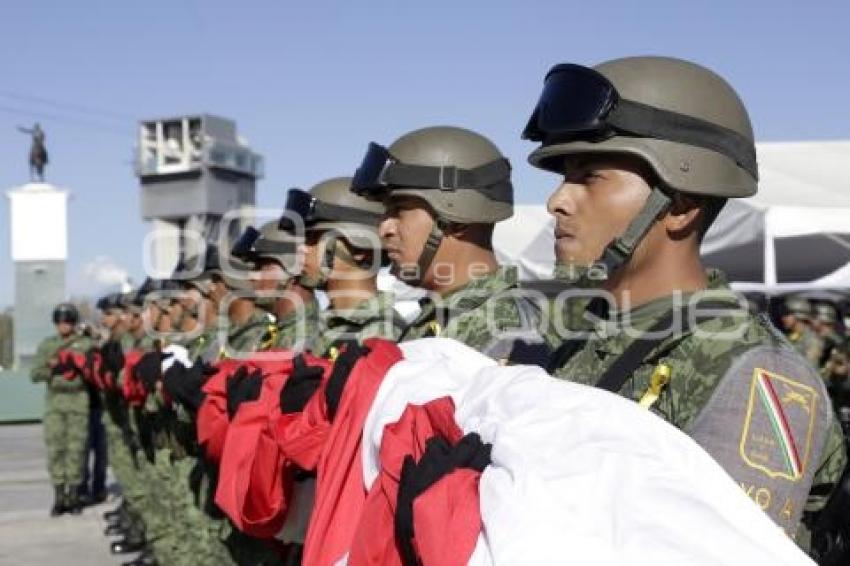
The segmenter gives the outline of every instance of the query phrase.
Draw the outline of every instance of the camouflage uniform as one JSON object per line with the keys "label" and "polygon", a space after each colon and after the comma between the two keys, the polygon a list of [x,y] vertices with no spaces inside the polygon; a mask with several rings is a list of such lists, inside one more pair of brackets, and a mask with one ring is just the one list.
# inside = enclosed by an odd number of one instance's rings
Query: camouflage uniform
{"label": "camouflage uniform", "polygon": [[497,360],[508,360],[516,351],[516,343],[535,344],[547,344],[546,331],[541,319],[543,308],[519,294],[516,267],[502,266],[490,274],[473,279],[464,286],[443,297],[430,296],[420,301],[421,312],[402,334],[401,341],[431,336],[453,338]]}
{"label": "camouflage uniform", "polygon": [[793,332],[787,336],[788,340],[798,352],[817,368],[819,366],[823,345],[821,340],[814,331],[805,325],[802,330]]}
{"label": "camouflage uniform", "polygon": [[341,310],[329,309],[320,314],[321,327],[316,339],[311,346],[312,353],[321,356],[325,356],[329,354],[333,346],[345,340],[356,340],[360,342],[369,337],[382,337],[397,341],[403,327],[403,322],[393,307],[393,299],[390,294],[379,292],[378,294],[359,303],[355,308],[348,310]]}
{"label": "camouflage uniform", "polygon": [[[752,405],[759,365],[743,367],[741,375],[752,376],[753,389],[738,390],[739,397],[751,399],[747,413],[725,410],[726,429],[715,421],[707,436],[703,424],[717,407],[715,392],[731,395],[720,386],[734,379],[732,369],[742,357],[765,347],[773,348],[768,355],[792,352],[783,336],[763,317],[755,317],[741,310],[697,323],[682,333],[675,332],[653,348],[619,391],[620,395],[636,401],[649,402],[652,390],[660,394],[650,406],[654,413],[693,437],[717,458],[714,441],[729,443],[730,434],[734,437],[734,454],[722,457],[720,462],[750,496],[779,524],[794,536],[802,509],[792,509],[778,497],[771,498],[771,493],[779,491],[783,483],[803,481],[813,475],[812,489],[805,507],[806,512],[821,508],[841,475],[847,460],[840,427],[823,392],[797,375],[773,375],[772,379],[788,394],[804,392],[807,414],[823,411],[826,424],[818,428],[817,424],[792,427],[799,443],[806,442],[805,454],[820,454],[813,466],[804,460],[802,469],[786,478],[760,461],[753,465],[753,445],[764,451],[776,450],[778,444],[773,437],[766,438],[764,429],[756,433],[755,419],[761,418],[759,405]],[[660,298],[625,312],[612,314],[609,319],[597,321],[586,343],[555,373],[556,377],[595,386],[600,377],[639,335],[673,309],[687,304],[690,295],[684,294],[680,303],[674,302],[674,297]],[[710,283],[709,301],[729,304],[730,309],[739,304],[737,296],[713,273]],[[653,386],[653,376],[660,367],[669,368],[670,381],[660,388]],[[781,407],[789,414],[790,410],[783,399]],[[805,529],[800,529],[800,538],[806,539]]]}
{"label": "camouflage uniform", "polygon": [[[162,468],[169,473],[163,485],[165,492],[162,496],[170,502],[171,516],[180,520],[174,521],[164,540],[160,545],[160,553],[168,556],[169,564],[182,565],[205,564],[226,565],[235,564],[220,535],[225,528],[222,516],[214,506],[212,488],[216,470],[203,460],[198,450],[195,421],[180,405],[167,411],[167,444],[157,457],[158,462],[168,461],[170,468]],[[190,359],[213,363],[220,358],[222,347],[217,338],[218,331],[214,328],[207,328],[199,335],[185,344]]]}
{"label": "camouflage uniform", "polygon": [[[107,438],[108,461],[118,483],[125,491],[129,483],[133,465],[131,452],[124,435],[127,415],[118,391],[103,391],[102,395],[105,412],[107,416],[104,420]],[[125,354],[129,350],[132,338],[128,333],[112,336],[111,340],[119,341]],[[119,376],[115,376],[116,382]]]}
{"label": "camouflage uniform", "polygon": [[80,375],[69,381],[61,375],[54,375],[48,364],[62,350],[69,350],[77,352],[87,352],[91,345],[91,339],[75,334],[66,338],[57,335],[46,338],[40,344],[36,353],[30,375],[33,382],[43,382],[47,384],[43,425],[48,458],[48,469],[52,482],[56,486],[77,487],[82,481],[86,441],[88,434],[88,424],[89,402],[87,388]]}
{"label": "camouflage uniform", "polygon": [[[241,565],[261,566],[279,563],[279,558],[273,548],[263,541],[246,535],[238,530],[225,518],[221,518],[208,524],[208,535],[224,544],[229,552],[229,556],[225,558],[227,564],[233,563]],[[276,326],[268,314],[259,309],[255,309],[251,316],[243,325],[230,327],[227,338],[227,351],[237,354],[246,354],[272,347]],[[215,484],[217,471],[207,466],[205,471],[207,475],[207,510],[215,517],[221,517],[221,513],[215,506],[212,488]],[[213,550],[221,550],[220,546],[214,542]]]}
{"label": "camouflage uniform", "polygon": [[224,351],[225,355],[248,353],[270,348],[274,343],[274,338],[277,328],[272,318],[263,310],[256,308],[244,325],[232,326],[228,330],[226,347]]}
{"label": "camouflage uniform", "polygon": [[313,299],[304,304],[302,309],[297,309],[278,320],[277,324],[274,348],[287,350],[292,349],[304,349],[319,332],[319,306],[317,300]]}
{"label": "camouflage uniform", "polygon": [[[125,531],[125,541],[139,543],[144,540],[144,522],[140,508],[146,497],[146,489],[140,473],[139,461],[142,457],[138,450],[138,442],[133,431],[129,408],[121,393],[123,371],[114,377],[116,388],[104,390],[102,394],[106,416],[104,422],[107,438],[108,460],[114,476],[121,488],[129,522]],[[140,340],[133,337],[131,333],[126,332],[114,335],[110,339],[119,343],[124,354],[130,352]]]}

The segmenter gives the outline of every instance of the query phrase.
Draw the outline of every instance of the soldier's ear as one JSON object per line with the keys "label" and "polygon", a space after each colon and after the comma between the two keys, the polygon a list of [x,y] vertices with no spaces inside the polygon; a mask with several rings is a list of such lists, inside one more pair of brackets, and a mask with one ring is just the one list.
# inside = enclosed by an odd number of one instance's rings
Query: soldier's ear
{"label": "soldier's ear", "polygon": [[677,240],[684,239],[692,235],[698,237],[700,222],[700,214],[701,210],[699,201],[689,196],[679,192],[672,193],[672,202],[667,212],[661,220],[667,232],[671,238]]}

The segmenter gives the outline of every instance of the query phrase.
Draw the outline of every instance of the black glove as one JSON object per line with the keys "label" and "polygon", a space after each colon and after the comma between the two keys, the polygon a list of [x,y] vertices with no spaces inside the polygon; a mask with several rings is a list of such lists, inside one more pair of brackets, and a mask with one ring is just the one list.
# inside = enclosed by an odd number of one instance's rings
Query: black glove
{"label": "black glove", "polygon": [[293,359],[293,370],[280,394],[280,409],[282,414],[301,412],[306,404],[320,386],[324,371],[322,367],[307,365],[303,355],[300,354]]}
{"label": "black glove", "polygon": [[349,376],[354,366],[360,358],[368,354],[371,350],[367,347],[362,345],[355,341],[347,341],[340,347],[341,352],[335,361],[325,392],[328,415],[331,421],[334,419],[340,400]]}
{"label": "black glove", "polygon": [[162,361],[173,354],[164,354],[158,351],[154,350],[143,355],[133,369],[135,375],[142,383],[146,392],[150,393],[154,391],[156,382],[162,378],[161,365]]}
{"label": "black glove", "polygon": [[255,400],[259,398],[262,382],[262,374],[260,370],[256,368],[250,375],[244,365],[239,367],[228,379],[226,384],[227,404],[228,414],[231,421],[235,415],[239,406],[242,402]]}
{"label": "black glove", "polygon": [[442,478],[455,470],[462,468],[472,469],[481,472],[491,463],[491,444],[483,443],[477,433],[469,433],[452,446],[443,437],[435,436],[427,440],[425,451],[417,463],[411,455],[405,456],[399,480],[394,521],[394,529],[401,561],[404,566],[422,564],[412,542],[415,536],[413,522],[413,507],[415,499]]}
{"label": "black glove", "polygon": [[66,370],[68,369],[65,363],[59,360],[55,365],[51,367],[51,375],[63,375]]}
{"label": "black glove", "polygon": [[201,389],[211,375],[216,373],[217,369],[198,359],[193,366],[186,368],[181,362],[176,362],[163,374],[163,384],[166,391],[176,400],[191,412],[196,413],[205,398],[205,394]]}
{"label": "black glove", "polygon": [[83,374],[83,368],[77,365],[75,360],[73,356],[69,355],[66,357],[66,361],[64,365],[64,373],[71,372],[73,377],[69,379],[77,379],[75,378]]}
{"label": "black glove", "polygon": [[104,369],[113,374],[113,378],[117,379],[118,374],[124,368],[125,360],[123,350],[119,342],[111,340],[102,346],[101,353]]}

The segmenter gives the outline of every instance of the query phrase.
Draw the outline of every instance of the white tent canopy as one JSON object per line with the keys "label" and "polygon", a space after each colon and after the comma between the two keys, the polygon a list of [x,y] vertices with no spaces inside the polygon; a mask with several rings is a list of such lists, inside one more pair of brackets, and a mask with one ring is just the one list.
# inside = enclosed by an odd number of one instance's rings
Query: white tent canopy
{"label": "white tent canopy", "polygon": [[494,247],[500,263],[518,266],[520,280],[532,281],[551,278],[554,264],[554,219],[547,211],[545,205],[517,205],[511,218],[497,224],[494,234]]}
{"label": "white tent canopy", "polygon": [[[850,169],[846,165],[850,160],[850,141],[823,142],[774,142],[758,144],[760,178],[758,195],[748,199],[730,200],[705,238],[702,251],[706,264],[724,269],[736,288],[780,291],[796,289],[850,288]],[[529,281],[550,278],[554,261],[553,244],[553,221],[543,205],[518,205],[512,219],[497,225],[494,242],[500,262],[518,264],[521,278]]]}
{"label": "white tent canopy", "polygon": [[730,201],[707,235],[703,245],[703,253],[706,263],[722,268],[739,289],[780,290],[823,288],[850,288],[850,170],[845,166],[850,158],[850,141],[832,141],[828,142],[787,142],[758,144],[760,178],[758,194],[748,199]]}

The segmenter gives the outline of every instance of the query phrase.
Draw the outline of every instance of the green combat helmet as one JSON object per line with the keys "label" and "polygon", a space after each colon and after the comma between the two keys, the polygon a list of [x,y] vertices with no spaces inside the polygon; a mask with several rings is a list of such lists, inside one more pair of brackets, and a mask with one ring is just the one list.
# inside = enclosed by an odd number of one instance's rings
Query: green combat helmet
{"label": "green combat helmet", "polygon": [[816,303],[814,310],[814,317],[820,322],[826,324],[836,324],[837,320],[837,311],[833,305],[826,303]]}
{"label": "green combat helmet", "polygon": [[745,107],[733,88],[720,76],[697,64],[669,57],[629,57],[609,61],[592,68],[571,64],[556,65],[547,74],[542,94],[523,132],[523,138],[538,142],[542,145],[530,154],[529,161],[534,166],[560,174],[565,172],[565,158],[586,154],[614,153],[634,155],[648,164],[659,180],[659,186],[654,187],[643,208],[624,233],[609,244],[600,260],[609,273],[624,264],[657,218],[667,210],[671,201],[669,192],[678,191],[692,195],[722,199],[749,197],[757,192],[758,171],[752,127]]}
{"label": "green combat helmet", "polygon": [[[258,231],[252,226],[247,227],[232,248],[231,255],[241,261],[247,266],[251,265],[255,269],[259,269],[262,262],[269,261],[277,263],[281,267],[283,274],[275,280],[275,291],[284,291],[292,278],[300,274],[300,267],[298,263],[297,249],[298,241],[292,234],[279,228],[279,220],[266,222]],[[275,301],[275,293],[270,294],[259,292],[255,299],[257,306],[268,307]]]}
{"label": "green combat helmet", "polygon": [[306,232],[325,232],[325,253],[322,264],[321,274],[317,277],[307,277],[304,273],[299,276],[300,285],[309,288],[324,288],[335,257],[364,269],[380,266],[380,261],[374,261],[375,256],[359,263],[341,246],[337,245],[337,238],[344,238],[352,247],[364,250],[371,250],[380,256],[381,246],[377,230],[383,214],[383,205],[351,192],[351,177],[336,177],[321,182],[311,188],[309,192],[296,188],[288,190],[286,205],[278,226],[280,230],[297,237],[302,228]]}
{"label": "green combat helmet", "polygon": [[[207,244],[206,249],[203,254],[203,268],[194,268],[196,275],[185,279],[185,283],[196,287],[202,290],[208,290],[209,283],[214,279],[223,281],[227,288],[234,291],[252,291],[250,265],[241,257],[232,253],[222,257],[219,247],[213,244]],[[193,265],[201,260],[199,256],[190,259],[188,263]]]}
{"label": "green combat helmet", "polygon": [[436,126],[413,131],[402,136],[387,148],[373,142],[369,147],[362,163],[355,174],[352,184],[353,192],[377,199],[384,199],[391,195],[419,197],[429,205],[435,221],[419,259],[416,274],[399,274],[406,282],[417,285],[429,267],[443,238],[445,228],[452,223],[465,224],[481,223],[491,224],[510,218],[513,213],[513,189],[510,178],[512,166],[492,142],[478,133],[458,127]]}
{"label": "green combat helmet", "polygon": [[802,297],[796,296],[792,296],[785,299],[784,305],[787,312],[802,320],[810,320],[812,313],[812,307],[809,301]]}
{"label": "green combat helmet", "polygon": [[75,305],[68,303],[59,303],[54,309],[52,315],[53,324],[67,323],[75,325],[79,322],[79,312]]}

